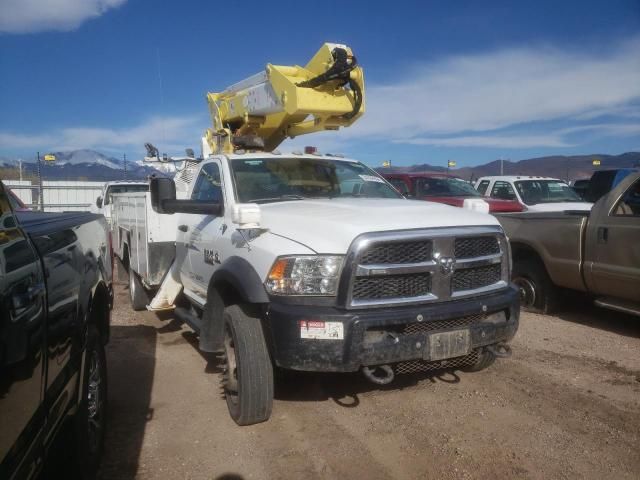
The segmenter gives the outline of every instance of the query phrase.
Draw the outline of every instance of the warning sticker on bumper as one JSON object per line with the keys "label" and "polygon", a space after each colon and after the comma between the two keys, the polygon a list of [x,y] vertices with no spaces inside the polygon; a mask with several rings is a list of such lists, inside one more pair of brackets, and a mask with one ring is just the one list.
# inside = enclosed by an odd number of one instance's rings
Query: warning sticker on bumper
{"label": "warning sticker on bumper", "polygon": [[343,323],[338,322],[310,321],[302,320],[299,322],[300,328],[300,336],[304,339],[325,339],[342,340],[344,337]]}

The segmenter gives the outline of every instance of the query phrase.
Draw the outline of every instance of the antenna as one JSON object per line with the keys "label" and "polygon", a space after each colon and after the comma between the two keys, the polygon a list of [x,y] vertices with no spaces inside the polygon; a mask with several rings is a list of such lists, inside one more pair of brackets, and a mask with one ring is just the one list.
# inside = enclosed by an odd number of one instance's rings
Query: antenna
{"label": "antenna", "polygon": [[157,68],[159,87],[160,93],[160,109],[161,113],[160,117],[161,129],[161,135],[163,143],[164,143],[166,139],[165,132],[165,127],[163,115],[164,111],[164,102],[163,85],[161,72],[160,65],[160,57],[159,48],[156,48],[156,52]]}

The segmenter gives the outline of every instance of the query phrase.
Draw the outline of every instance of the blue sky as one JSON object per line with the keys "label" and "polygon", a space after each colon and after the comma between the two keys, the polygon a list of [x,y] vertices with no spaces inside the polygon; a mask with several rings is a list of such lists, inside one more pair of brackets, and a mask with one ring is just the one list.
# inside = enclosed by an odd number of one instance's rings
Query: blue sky
{"label": "blue sky", "polygon": [[155,143],[161,150],[179,154],[184,147],[198,147],[200,134],[209,125],[204,92],[217,91],[264,68],[264,64],[305,64],[325,40],[351,45],[366,73],[367,113],[350,129],[297,138],[284,144],[283,151],[316,144],[322,151],[342,152],[375,166],[389,158],[396,166],[418,163],[446,164],[447,159],[457,159],[458,166],[473,165],[502,157],[514,160],[552,154],[620,153],[640,150],[640,0],[501,2],[431,2],[257,1],[61,0],[0,0],[0,156],[32,157],[36,151],[93,148],[115,156],[142,157],[144,141]]}

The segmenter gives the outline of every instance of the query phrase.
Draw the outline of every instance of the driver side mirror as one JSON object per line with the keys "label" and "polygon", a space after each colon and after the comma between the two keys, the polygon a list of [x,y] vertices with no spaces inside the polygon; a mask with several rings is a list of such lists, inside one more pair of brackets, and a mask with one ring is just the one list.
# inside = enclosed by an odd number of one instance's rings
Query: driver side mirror
{"label": "driver side mirror", "polygon": [[180,200],[176,199],[176,190],[174,180],[167,178],[160,178],[152,177],[150,180],[150,193],[152,206],[155,211],[162,214],[187,213],[211,215],[221,215],[224,210],[222,204],[198,200]]}
{"label": "driver side mirror", "polygon": [[103,203],[103,199],[100,195],[96,200],[96,205],[98,208],[102,208]]}

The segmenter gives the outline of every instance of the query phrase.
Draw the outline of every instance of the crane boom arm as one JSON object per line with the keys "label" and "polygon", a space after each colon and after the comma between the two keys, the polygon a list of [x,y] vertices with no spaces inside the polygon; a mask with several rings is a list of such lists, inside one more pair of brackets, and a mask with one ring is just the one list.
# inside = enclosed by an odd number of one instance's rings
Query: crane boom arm
{"label": "crane boom arm", "polygon": [[287,138],[324,130],[333,130],[352,125],[364,112],[364,78],[362,69],[358,64],[350,48],[339,44],[326,43],[305,66],[282,66],[267,64],[265,70],[231,86],[219,93],[207,93],[207,100],[214,127],[206,132],[207,145],[212,153],[224,152],[231,153],[234,148],[261,148],[271,152]]}

